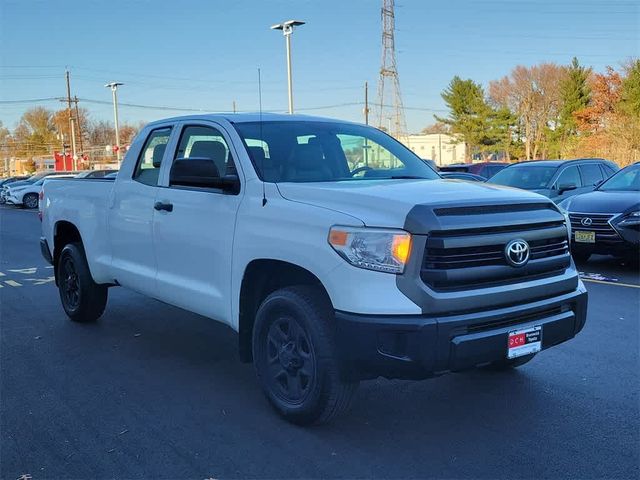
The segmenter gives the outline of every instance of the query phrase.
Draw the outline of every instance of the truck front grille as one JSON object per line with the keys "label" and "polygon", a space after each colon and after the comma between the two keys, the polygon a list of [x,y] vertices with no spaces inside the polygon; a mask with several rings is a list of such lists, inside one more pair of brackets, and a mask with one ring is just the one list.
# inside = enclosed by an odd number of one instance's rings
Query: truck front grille
{"label": "truck front grille", "polygon": [[[427,238],[421,273],[421,280],[433,289],[442,291],[481,288],[519,281],[528,281],[561,274],[570,266],[570,258],[566,228],[562,220],[538,224],[522,225],[503,230],[484,228],[473,231],[468,230],[434,231]],[[521,267],[514,267],[508,264],[505,254],[506,245],[513,239],[525,239],[530,246],[530,255],[528,263]]]}

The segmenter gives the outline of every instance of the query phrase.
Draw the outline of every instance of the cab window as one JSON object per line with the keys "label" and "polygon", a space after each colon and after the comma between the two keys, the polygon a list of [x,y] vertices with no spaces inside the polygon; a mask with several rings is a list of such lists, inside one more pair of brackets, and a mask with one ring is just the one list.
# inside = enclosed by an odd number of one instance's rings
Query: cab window
{"label": "cab window", "polygon": [[146,185],[157,186],[160,169],[161,165],[171,132],[171,127],[167,127],[151,131],[148,136],[140,155],[133,177],[133,179]]}
{"label": "cab window", "polygon": [[213,162],[218,172],[219,176],[232,175],[237,174],[236,169],[230,151],[229,147],[221,132],[215,128],[206,126],[187,126],[183,130],[177,151],[176,150],[175,159],[190,159],[209,160]]}

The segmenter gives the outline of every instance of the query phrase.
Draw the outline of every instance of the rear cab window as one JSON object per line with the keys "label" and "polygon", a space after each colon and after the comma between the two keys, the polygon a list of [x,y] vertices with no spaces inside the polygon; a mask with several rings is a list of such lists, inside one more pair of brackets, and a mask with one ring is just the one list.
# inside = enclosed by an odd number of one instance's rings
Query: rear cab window
{"label": "rear cab window", "polygon": [[172,131],[172,127],[169,126],[156,129],[151,131],[148,136],[143,147],[137,162],[136,168],[133,175],[133,180],[149,186],[157,186],[160,169],[166,148]]}

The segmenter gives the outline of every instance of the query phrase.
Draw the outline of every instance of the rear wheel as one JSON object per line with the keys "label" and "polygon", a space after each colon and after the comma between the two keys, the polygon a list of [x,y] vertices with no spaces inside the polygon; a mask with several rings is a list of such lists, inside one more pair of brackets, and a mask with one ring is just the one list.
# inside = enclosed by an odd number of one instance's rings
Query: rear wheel
{"label": "rear wheel", "polygon": [[83,248],[80,243],[70,243],[65,246],[60,254],[57,264],[57,278],[60,297],[64,310],[72,321],[81,322],[91,322],[97,320],[103,313],[107,302],[108,286],[96,284],[91,275]]}
{"label": "rear wheel", "polygon": [[328,422],[348,408],[358,383],[345,379],[335,343],[333,323],[333,310],[325,294],[317,288],[308,286],[297,286],[280,289],[269,295],[260,306],[256,315],[253,336],[253,347],[254,365],[258,379],[270,403],[285,419],[293,423],[302,425]]}
{"label": "rear wheel", "polygon": [[37,208],[38,206],[38,194],[34,193],[29,193],[24,196],[23,200],[23,204],[26,208],[33,209]]}

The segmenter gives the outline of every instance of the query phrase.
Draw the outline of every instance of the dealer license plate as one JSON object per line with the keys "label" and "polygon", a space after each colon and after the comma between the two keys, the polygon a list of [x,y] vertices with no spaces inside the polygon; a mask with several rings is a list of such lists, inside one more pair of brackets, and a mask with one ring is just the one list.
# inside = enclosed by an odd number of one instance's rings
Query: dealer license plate
{"label": "dealer license plate", "polygon": [[507,358],[511,359],[522,356],[538,352],[541,350],[542,330],[542,326],[536,326],[530,328],[511,331],[508,335],[508,345]]}
{"label": "dealer license plate", "polygon": [[587,243],[595,243],[596,239],[595,232],[591,231],[575,231],[575,240],[576,242]]}

